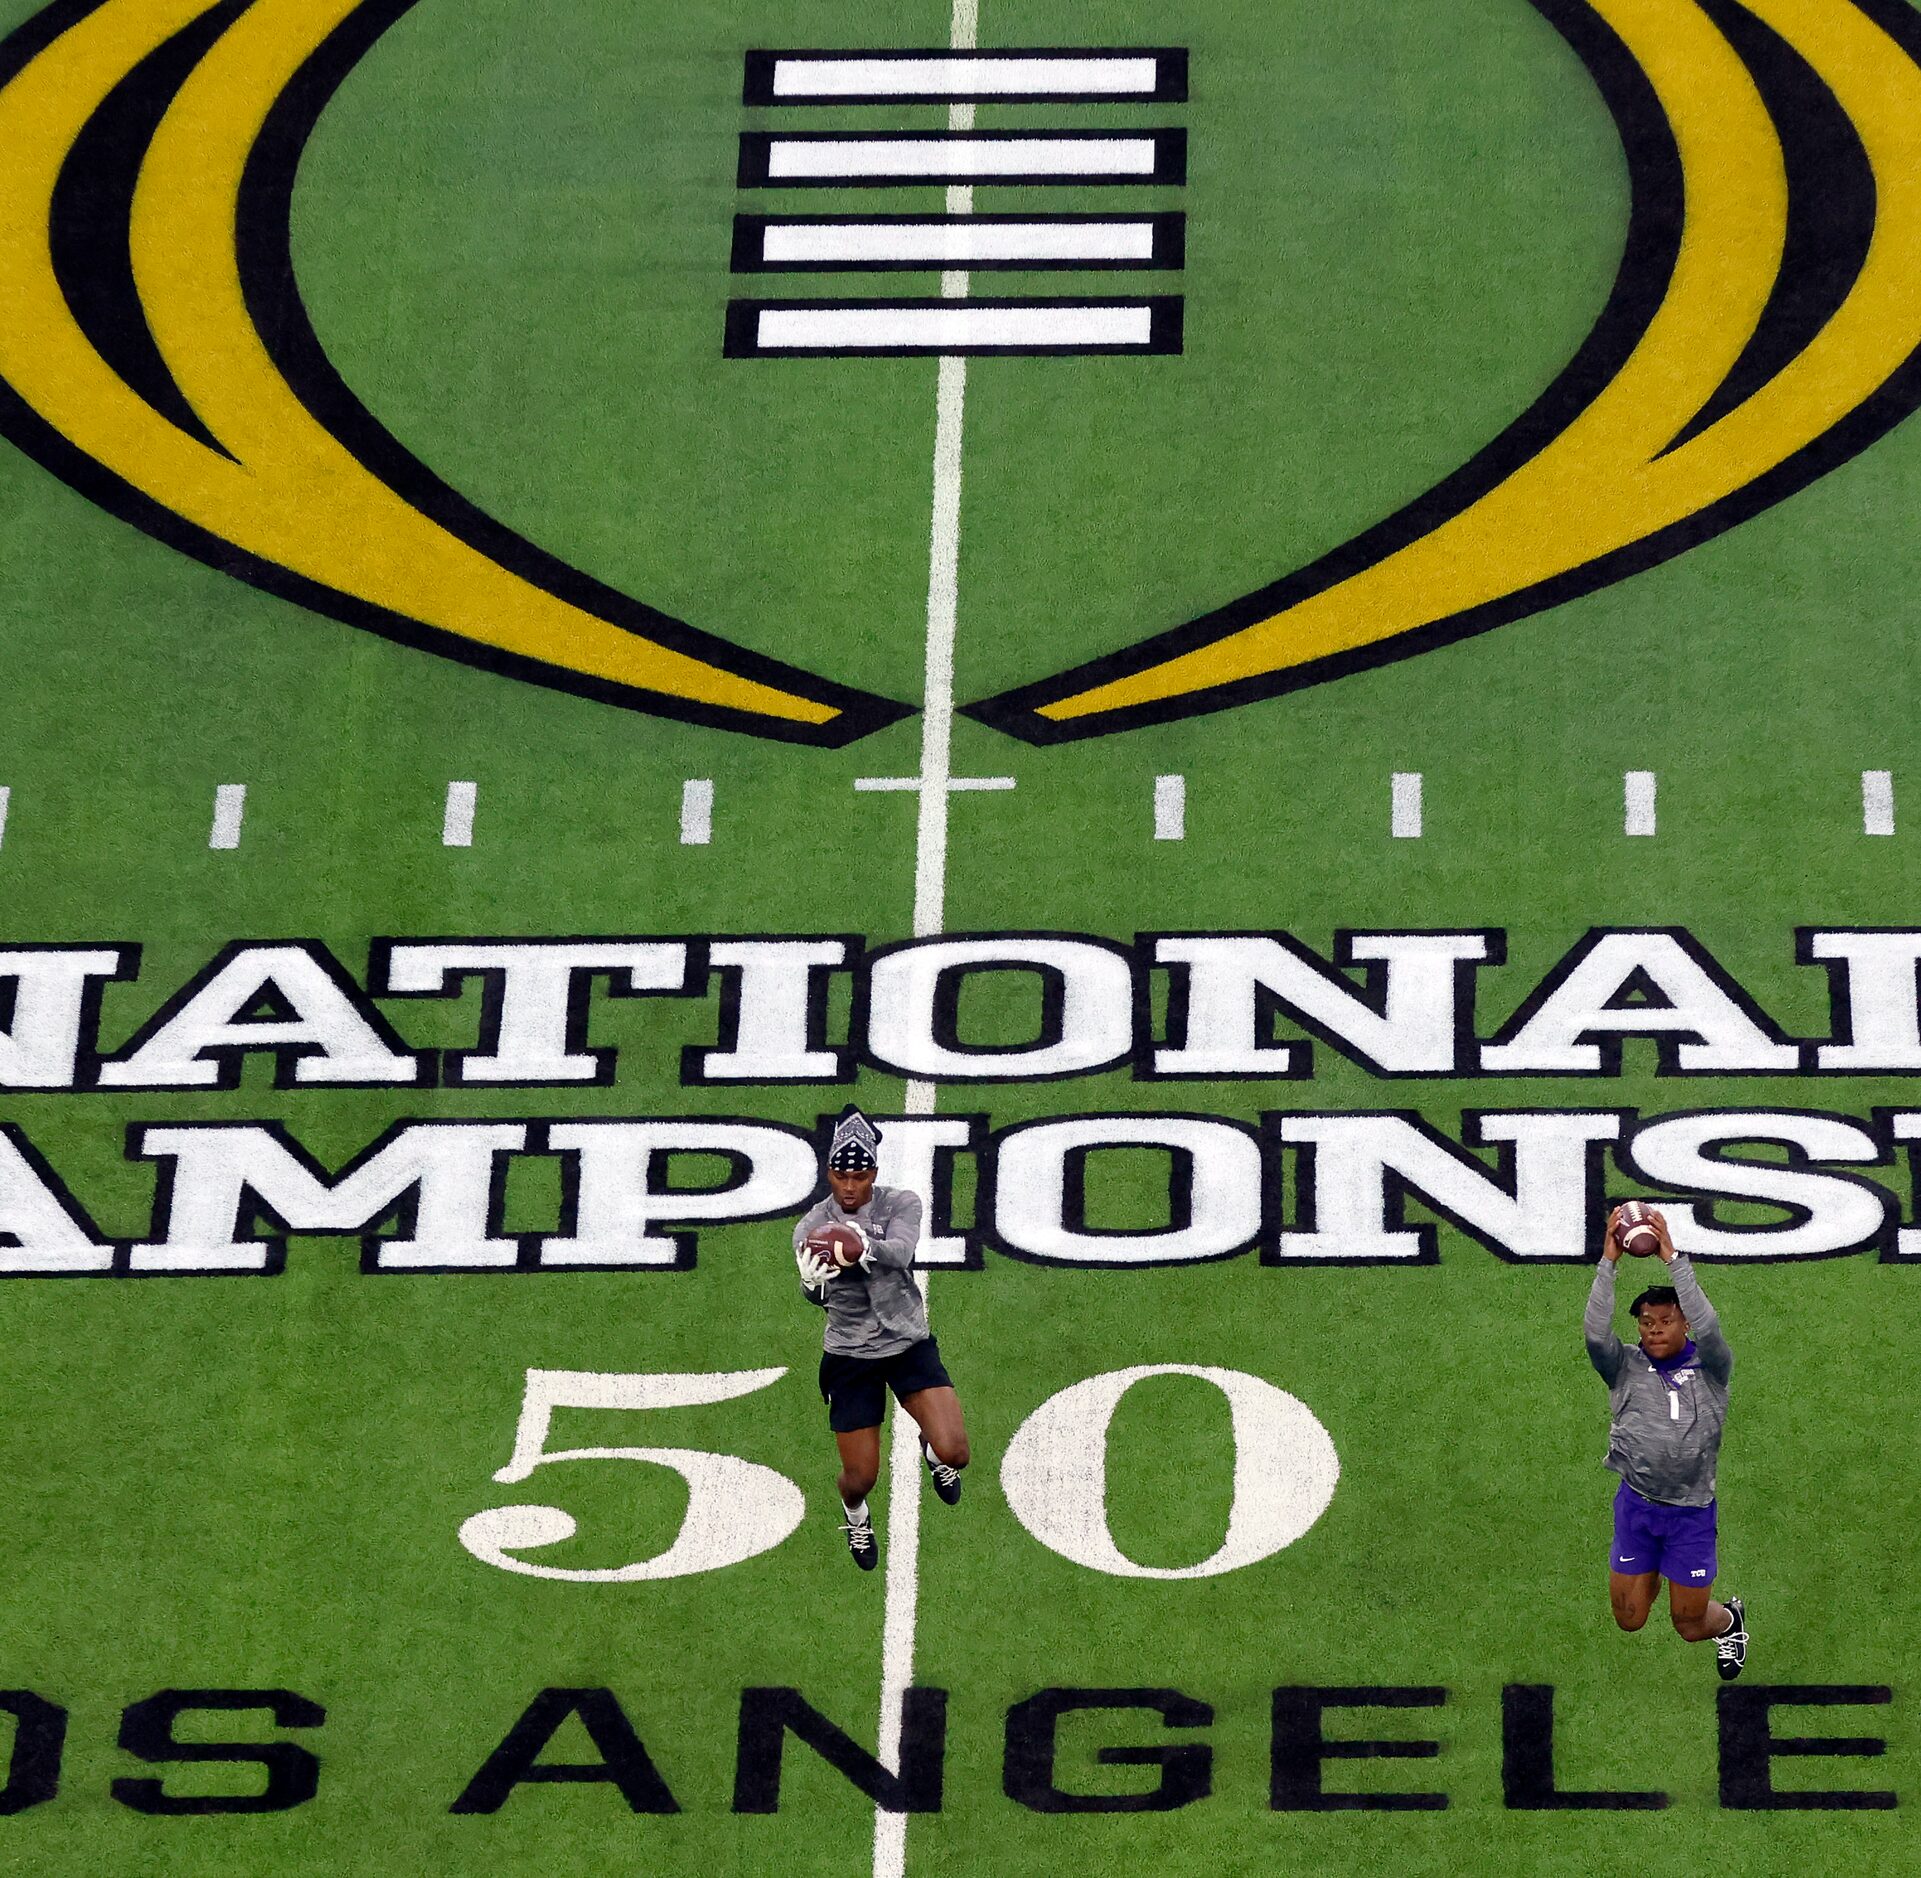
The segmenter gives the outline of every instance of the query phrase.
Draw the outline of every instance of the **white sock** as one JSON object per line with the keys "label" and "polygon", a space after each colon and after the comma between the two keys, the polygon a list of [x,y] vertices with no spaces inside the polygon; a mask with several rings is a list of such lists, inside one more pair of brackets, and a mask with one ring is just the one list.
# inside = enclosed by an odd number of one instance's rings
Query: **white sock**
{"label": "white sock", "polygon": [[924,1458],[929,1465],[935,1464],[938,1458],[928,1441],[923,1438],[921,1445]]}
{"label": "white sock", "polygon": [[864,1497],[856,1505],[848,1505],[844,1502],[849,1521],[855,1524],[870,1523],[871,1518],[867,1502]]}

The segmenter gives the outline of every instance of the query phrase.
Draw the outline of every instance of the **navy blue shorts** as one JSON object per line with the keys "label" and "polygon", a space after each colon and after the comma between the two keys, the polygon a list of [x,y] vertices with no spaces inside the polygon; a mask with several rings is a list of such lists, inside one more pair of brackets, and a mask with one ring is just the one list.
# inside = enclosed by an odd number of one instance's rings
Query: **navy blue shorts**
{"label": "navy blue shorts", "polygon": [[819,1372],[820,1393],[829,1406],[829,1428],[839,1434],[881,1426],[888,1387],[899,1400],[931,1387],[953,1386],[942,1362],[936,1338],[931,1335],[900,1352],[877,1359],[863,1359],[824,1351]]}
{"label": "navy blue shorts", "polygon": [[1712,1503],[1704,1507],[1669,1505],[1647,1500],[1622,1480],[1615,1496],[1611,1570],[1633,1576],[1655,1571],[1675,1584],[1705,1588],[1711,1584],[1717,1572],[1717,1507]]}

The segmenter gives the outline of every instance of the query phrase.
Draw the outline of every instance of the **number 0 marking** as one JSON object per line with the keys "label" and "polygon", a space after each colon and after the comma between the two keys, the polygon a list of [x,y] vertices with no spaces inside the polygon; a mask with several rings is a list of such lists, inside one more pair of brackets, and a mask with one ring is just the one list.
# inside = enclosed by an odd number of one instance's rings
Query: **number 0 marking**
{"label": "number 0 marking", "polygon": [[[1339,1459],[1326,1429],[1302,1402],[1260,1378],[1234,1369],[1159,1363],[1106,1372],[1063,1389],[1041,1404],[1016,1432],[1002,1461],[1002,1484],[1007,1503],[1033,1538],[1072,1562],[1110,1575],[1139,1578],[1184,1579],[1214,1576],[1259,1562],[1288,1546],[1309,1530],[1329,1504],[1339,1477]],[[1197,1564],[1174,1568],[1142,1565],[1123,1554],[1113,1540],[1107,1514],[1107,1443],[1111,1419],[1122,1398],[1138,1381],[1163,1374],[1201,1377],[1221,1390],[1230,1405],[1234,1446],[1233,1498],[1225,1536],[1217,1551]],[[1164,1493],[1169,1483],[1157,1479],[1150,1490]]]}

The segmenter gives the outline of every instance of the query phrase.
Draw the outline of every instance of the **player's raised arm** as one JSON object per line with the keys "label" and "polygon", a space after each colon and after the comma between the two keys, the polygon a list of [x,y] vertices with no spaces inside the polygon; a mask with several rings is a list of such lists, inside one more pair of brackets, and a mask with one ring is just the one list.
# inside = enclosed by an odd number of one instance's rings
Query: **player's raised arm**
{"label": "player's raised arm", "polygon": [[1605,1233],[1601,1258],[1597,1267],[1584,1312],[1583,1331],[1590,1362],[1610,1387],[1619,1375],[1625,1347],[1613,1329],[1616,1272],[1621,1252],[1611,1216]]}
{"label": "player's raised arm", "polygon": [[1664,1220],[1658,1213],[1651,1215],[1661,1239],[1661,1256],[1665,1262],[1689,1333],[1694,1342],[1703,1369],[1716,1380],[1725,1384],[1731,1374],[1733,1355],[1719,1324],[1718,1315],[1699,1284],[1687,1255],[1675,1249]]}

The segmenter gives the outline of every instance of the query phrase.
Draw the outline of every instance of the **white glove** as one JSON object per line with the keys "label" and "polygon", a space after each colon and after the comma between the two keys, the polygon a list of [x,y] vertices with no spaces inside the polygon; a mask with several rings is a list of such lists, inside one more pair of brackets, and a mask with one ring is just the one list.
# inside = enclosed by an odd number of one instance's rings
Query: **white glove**
{"label": "white glove", "polygon": [[864,1228],[856,1221],[849,1219],[844,1222],[846,1228],[855,1234],[862,1249],[857,1262],[862,1269],[871,1272],[875,1259],[871,1244]]}
{"label": "white glove", "polygon": [[804,1243],[796,1251],[797,1264],[802,1283],[809,1289],[819,1290],[837,1274],[837,1267],[830,1261],[822,1258]]}

